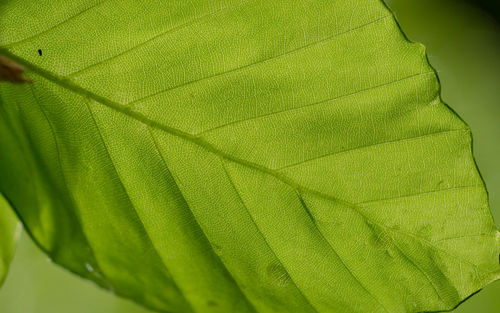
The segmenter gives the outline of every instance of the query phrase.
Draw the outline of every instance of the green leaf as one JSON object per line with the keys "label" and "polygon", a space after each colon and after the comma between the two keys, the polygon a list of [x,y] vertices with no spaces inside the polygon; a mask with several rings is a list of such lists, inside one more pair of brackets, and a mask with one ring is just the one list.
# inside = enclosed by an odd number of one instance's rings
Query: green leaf
{"label": "green leaf", "polygon": [[14,213],[9,205],[0,192],[0,286],[2,285],[5,279],[16,248],[19,235],[20,226],[18,221]]}
{"label": "green leaf", "polygon": [[423,46],[406,40],[390,12],[380,0],[352,1],[343,0],[263,1],[221,0],[165,1],[114,1],[12,0],[0,3],[0,52],[25,68],[34,84],[0,86],[0,191],[8,196],[33,238],[57,263],[119,294],[157,310],[169,312],[418,312],[450,309],[500,275],[500,236],[489,212],[486,190],[472,158],[470,128],[440,100],[438,77],[427,62]]}

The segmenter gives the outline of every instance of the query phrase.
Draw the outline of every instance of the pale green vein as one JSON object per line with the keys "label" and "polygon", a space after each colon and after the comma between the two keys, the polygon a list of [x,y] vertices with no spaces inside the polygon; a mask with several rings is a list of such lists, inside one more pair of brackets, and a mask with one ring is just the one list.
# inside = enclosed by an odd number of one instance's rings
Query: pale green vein
{"label": "pale green vein", "polygon": [[[49,126],[53,138],[56,151],[57,160],[58,166],[61,172],[61,176],[64,187],[70,200],[74,203],[73,194],[71,193],[67,183],[66,175],[64,172],[61,160],[60,151],[58,140],[53,126],[51,121],[48,117],[44,109],[34,91],[34,87],[30,86],[31,92],[35,101],[43,115]],[[109,284],[105,274],[100,267],[95,255],[94,249],[90,244],[87,235],[82,226],[82,222],[79,215],[75,213],[75,216],[78,222],[83,235],[85,242],[90,250],[90,254],[95,268],[98,272],[101,276],[106,284]]]}
{"label": "pale green vein", "polygon": [[321,230],[321,228],[317,225],[312,212],[308,207],[299,191],[295,190],[297,196],[301,204],[306,212],[308,212],[312,222],[317,230],[322,239],[326,242],[331,251],[336,255],[343,266],[359,285],[362,289],[370,295],[384,311],[388,313],[389,312],[385,306],[381,303],[377,296],[376,296],[370,291],[365,286],[361,281],[354,273],[346,263],[330,242],[326,238]]}
{"label": "pale green vein", "polygon": [[176,188],[178,191],[186,207],[188,208],[190,215],[202,233],[204,238],[208,244],[211,252],[217,259],[220,263],[224,270],[228,273],[232,280],[234,284],[238,289],[243,296],[254,311],[257,312],[253,306],[250,300],[244,292],[231,271],[227,267],[220,257],[215,251],[212,242],[209,240],[207,235],[201,226],[199,222],[191,208],[178,183],[173,174],[170,170],[160,149],[156,138],[151,130],[150,126],[146,126],[151,137],[156,150],[158,153],[167,172],[171,176]]}
{"label": "pale green vein", "polygon": [[303,109],[314,107],[318,105],[324,104],[340,100],[351,97],[358,94],[399,83],[400,82],[419,77],[431,74],[434,75],[436,74],[432,71],[431,72],[427,72],[410,75],[403,78],[381,84],[361,89],[356,91],[331,98],[324,99],[316,102],[297,107],[290,108],[278,111],[274,111],[266,114],[259,115],[249,118],[239,120],[235,120],[225,124],[219,125],[215,127],[202,131],[196,134],[198,136],[202,136],[215,131],[226,127],[251,121],[263,118],[293,111],[299,111]]}
{"label": "pale green vein", "polygon": [[420,266],[411,258],[396,244],[396,240],[395,240],[391,237],[390,236],[392,243],[393,241],[394,246],[408,262],[414,266],[426,279],[429,283],[433,289],[438,298],[442,301],[442,303],[448,306],[450,304],[446,302],[440,294],[437,287],[435,285],[431,278],[426,274],[424,270],[422,270]]}
{"label": "pale green vein", "polygon": [[319,312],[318,310],[311,302],[308,298],[297,285],[296,283],[285,266],[282,262],[278,257],[265,237],[259,227],[246,205],[242,198],[238,189],[234,183],[232,178],[228,171],[227,172],[226,166],[223,158],[219,156],[222,167],[227,178],[234,190],[239,200],[247,212],[253,225],[255,226],[262,239],[269,249],[273,255],[280,263],[280,264],[287,273],[290,278],[290,280],[303,298],[315,312]]}
{"label": "pale green vein", "polygon": [[446,134],[463,131],[465,132],[469,132],[469,127],[465,128],[461,128],[449,130],[442,130],[422,135],[416,136],[411,137],[399,138],[392,140],[375,143],[371,143],[366,145],[355,147],[348,149],[333,152],[322,155],[295,163],[288,164],[285,166],[274,170],[281,171],[286,169],[295,167],[295,166],[304,164],[312,161],[341,154],[376,146],[380,146],[394,143],[407,142],[415,140],[419,140],[424,138],[436,136]]}
{"label": "pale green vein", "polygon": [[12,48],[19,45],[20,44],[27,42],[32,39],[50,32],[51,31],[63,25],[95,8],[103,4],[109,0],[104,0],[102,1],[97,3],[83,10],[78,13],[47,29],[41,32],[28,37],[18,41],[10,43],[4,46],[4,48]]}
{"label": "pale green vein", "polygon": [[377,199],[356,203],[357,206],[388,201],[393,200],[405,198],[417,197],[418,196],[449,191],[466,189],[473,188],[480,188],[483,186],[479,185],[468,185],[464,186],[457,186],[453,187],[434,190],[424,192],[420,192],[412,194],[403,195],[392,197],[387,198]]}
{"label": "pale green vein", "polygon": [[96,63],[82,69],[76,71],[67,75],[68,78],[73,77],[87,70],[108,62],[117,58],[121,56],[129,53],[151,42],[161,38],[167,35],[183,29],[193,25],[202,20],[206,18],[215,16],[222,13],[230,8],[234,9],[244,5],[251,2],[249,1],[243,1],[235,7],[226,7],[222,8],[217,11],[201,15],[193,18],[187,22],[171,28],[161,33],[154,36],[149,39],[138,44],[133,47],[115,55],[111,57],[100,61]]}
{"label": "pale green vein", "polygon": [[227,74],[236,72],[247,69],[251,67],[284,57],[288,55],[302,51],[312,47],[316,45],[324,43],[339,37],[364,28],[382,21],[393,16],[391,15],[387,15],[367,23],[348,30],[325,38],[297,48],[288,51],[280,54],[275,55],[271,57],[225,71],[212,75],[207,76],[197,79],[193,80],[171,87],[158,91],[144,97],[132,101],[126,104],[130,106],[160,94],[166,93],[182,87],[203,81],[222,76]]}
{"label": "pale green vein", "polygon": [[163,259],[159,254],[144,223],[135,206],[124,184],[120,174],[111,156],[111,154],[104,139],[101,131],[90,106],[90,101],[86,101],[85,103],[88,110],[90,116],[97,129],[97,131],[103,144],[106,153],[114,170],[117,175],[119,183],[133,211],[137,218],[140,223],[142,232],[147,236],[148,242],[152,245],[155,256],[161,261],[163,265],[168,278],[170,278],[176,289],[178,293],[182,296],[184,301],[188,306],[192,312],[196,312],[193,308],[187,297],[183,293],[181,289],[170,273]]}

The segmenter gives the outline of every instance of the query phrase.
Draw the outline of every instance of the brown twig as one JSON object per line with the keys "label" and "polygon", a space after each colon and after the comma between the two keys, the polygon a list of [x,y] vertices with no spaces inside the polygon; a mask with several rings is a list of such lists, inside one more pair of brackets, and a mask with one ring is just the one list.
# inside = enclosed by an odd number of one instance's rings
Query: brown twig
{"label": "brown twig", "polygon": [[31,83],[32,81],[31,79],[27,78],[24,74],[25,69],[20,65],[16,63],[8,58],[0,55],[0,81],[5,81],[10,82],[16,84]]}

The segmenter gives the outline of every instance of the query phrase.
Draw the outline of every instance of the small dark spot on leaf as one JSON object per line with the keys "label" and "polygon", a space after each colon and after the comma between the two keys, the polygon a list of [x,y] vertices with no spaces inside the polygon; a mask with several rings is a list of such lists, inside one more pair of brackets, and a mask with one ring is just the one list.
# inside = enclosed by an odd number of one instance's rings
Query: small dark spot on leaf
{"label": "small dark spot on leaf", "polygon": [[212,307],[217,306],[217,302],[216,302],[212,300],[208,300],[207,303],[208,306]]}
{"label": "small dark spot on leaf", "polygon": [[42,56],[42,50],[40,49],[38,49],[38,52],[39,56]]}

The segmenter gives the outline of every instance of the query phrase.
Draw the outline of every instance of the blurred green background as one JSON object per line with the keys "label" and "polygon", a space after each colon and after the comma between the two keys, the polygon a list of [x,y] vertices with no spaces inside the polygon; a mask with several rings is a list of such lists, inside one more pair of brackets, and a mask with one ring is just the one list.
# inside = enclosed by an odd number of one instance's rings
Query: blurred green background
{"label": "blurred green background", "polygon": [[[441,79],[443,99],[471,126],[474,137],[474,150],[479,167],[488,187],[492,211],[496,222],[500,225],[500,45],[500,27],[498,15],[498,1],[492,0],[491,7],[477,5],[489,1],[443,0],[386,0],[387,4],[393,9],[404,31],[410,39],[424,43],[427,47],[430,61],[437,70]],[[117,297],[77,277],[54,265],[32,243],[26,233],[23,233],[19,247],[6,283],[0,291],[0,313],[145,313],[149,311],[131,302]],[[457,313],[500,313],[500,281],[496,281],[453,311]]]}

